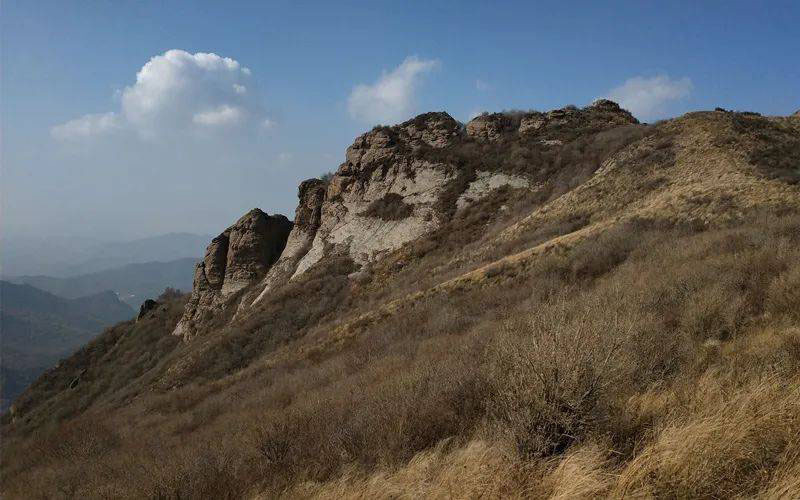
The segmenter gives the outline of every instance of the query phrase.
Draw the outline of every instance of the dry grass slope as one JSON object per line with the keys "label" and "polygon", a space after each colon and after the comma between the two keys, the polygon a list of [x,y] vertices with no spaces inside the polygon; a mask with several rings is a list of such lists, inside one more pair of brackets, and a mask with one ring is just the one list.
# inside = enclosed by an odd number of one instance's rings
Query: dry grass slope
{"label": "dry grass slope", "polygon": [[[473,209],[457,212],[442,230],[399,250],[352,279],[349,259],[332,259],[274,294],[258,311],[192,344],[174,344],[168,334],[180,313],[181,298],[144,322],[119,325],[38,382],[20,401],[16,421],[3,426],[2,487],[6,498],[277,498],[470,498],[477,497],[544,498],[794,498],[800,493],[800,188],[786,174],[786,163],[756,162],[765,144],[797,136],[794,123],[740,115],[717,112],[691,114],[619,140],[611,151],[592,148],[586,178],[562,192],[545,185],[546,197],[502,190]],[[79,384],[66,390],[76,373],[81,373]]]}

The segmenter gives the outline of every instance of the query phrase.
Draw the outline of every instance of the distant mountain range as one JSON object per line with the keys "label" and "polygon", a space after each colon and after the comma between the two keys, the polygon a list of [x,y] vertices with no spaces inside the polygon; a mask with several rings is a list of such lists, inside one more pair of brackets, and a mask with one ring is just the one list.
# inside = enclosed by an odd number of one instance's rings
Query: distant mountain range
{"label": "distant mountain range", "polygon": [[97,335],[106,327],[134,317],[134,309],[120,300],[114,292],[107,291],[75,299],[66,299],[28,285],[0,281],[0,348],[2,352],[2,365],[0,369],[0,388],[2,401],[0,405],[3,409],[31,382],[45,370]]}
{"label": "distant mountain range", "polygon": [[2,275],[4,279],[14,276],[23,276],[42,275],[63,278],[84,275],[121,267],[129,264],[155,262],[166,262],[189,257],[201,258],[212,236],[187,233],[169,233],[163,235],[122,242],[88,242],[79,238],[59,239],[54,237],[38,238],[11,237],[5,234],[2,243]]}
{"label": "distant mountain range", "polygon": [[[38,242],[27,240],[4,239],[2,249],[4,281],[0,290],[0,330],[2,362],[1,380],[2,400],[0,407],[4,409],[35,378],[109,326],[132,317],[145,299],[158,297],[167,287],[191,291],[194,268],[211,237],[186,233],[172,233],[133,241],[87,245],[77,240]],[[34,270],[35,275],[22,275],[29,270]]]}
{"label": "distant mountain range", "polygon": [[110,290],[117,293],[119,299],[136,309],[146,298],[156,298],[167,286],[185,291],[191,291],[194,267],[198,259],[193,257],[188,257],[167,262],[151,262],[131,264],[116,268],[72,277],[62,278],[47,276],[22,276],[10,278],[13,283],[27,284],[67,299],[72,299]]}

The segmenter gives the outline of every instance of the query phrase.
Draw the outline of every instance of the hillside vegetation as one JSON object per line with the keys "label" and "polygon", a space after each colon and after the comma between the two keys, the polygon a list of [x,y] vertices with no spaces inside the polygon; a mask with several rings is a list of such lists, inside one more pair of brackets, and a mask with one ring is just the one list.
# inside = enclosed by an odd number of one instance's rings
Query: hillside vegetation
{"label": "hillside vegetation", "polygon": [[[172,298],[137,322],[119,323],[35,382],[3,422],[2,487],[6,498],[299,498],[622,498],[796,498],[800,492],[800,118],[703,111],[653,125],[622,123],[595,127],[592,121],[542,127],[545,137],[517,133],[538,114],[494,114],[466,126],[486,136],[464,135],[442,147],[413,149],[413,159],[456,167],[436,205],[446,216],[440,226],[362,266],[347,252],[329,254],[249,307],[238,306],[208,320],[192,340],[171,335],[189,298]],[[461,209],[456,201],[486,170],[527,179],[528,187],[502,186]],[[371,208],[389,224],[403,219],[411,209],[384,197]],[[427,122],[428,118],[372,133],[388,136]],[[345,166],[330,181],[335,188]]]}

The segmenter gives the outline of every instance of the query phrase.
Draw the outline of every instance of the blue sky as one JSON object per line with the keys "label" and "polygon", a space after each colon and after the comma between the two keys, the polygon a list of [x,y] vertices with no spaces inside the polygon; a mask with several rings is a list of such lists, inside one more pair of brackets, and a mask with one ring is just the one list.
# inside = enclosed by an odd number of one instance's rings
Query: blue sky
{"label": "blue sky", "polygon": [[[585,105],[598,97],[611,95],[628,103],[643,121],[716,106],[785,115],[800,107],[800,2],[754,2],[472,2],[460,1],[390,2],[221,2],[3,1],[2,6],[2,174],[4,239],[51,235],[124,240],[172,231],[218,233],[252,206],[292,216],[298,181],[337,168],[354,137],[378,122],[391,123],[424,111],[445,110],[461,121],[480,111],[519,108],[550,109],[570,104]],[[137,73],[154,57],[148,77],[137,83]],[[219,58],[198,57],[198,53],[215,53]]]}

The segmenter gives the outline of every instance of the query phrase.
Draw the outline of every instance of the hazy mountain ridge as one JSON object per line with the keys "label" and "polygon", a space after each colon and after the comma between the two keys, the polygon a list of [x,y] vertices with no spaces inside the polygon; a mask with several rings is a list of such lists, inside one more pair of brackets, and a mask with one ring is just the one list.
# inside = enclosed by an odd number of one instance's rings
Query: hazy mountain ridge
{"label": "hazy mountain ridge", "polygon": [[136,263],[165,262],[186,258],[201,258],[210,236],[187,233],[168,233],[166,234],[128,241],[114,242],[87,242],[80,238],[51,240],[47,238],[39,239],[15,238],[4,235],[3,241],[2,272],[5,279],[23,276],[46,276],[64,278],[95,273]]}
{"label": "hazy mountain ridge", "polygon": [[120,299],[135,309],[146,299],[156,297],[168,287],[186,291],[191,290],[194,267],[198,259],[193,256],[167,262],[149,262],[132,264],[93,273],[65,278],[59,278],[47,276],[20,276],[11,278],[10,281],[22,284],[27,284],[65,298],[77,298],[107,290],[115,291]]}

